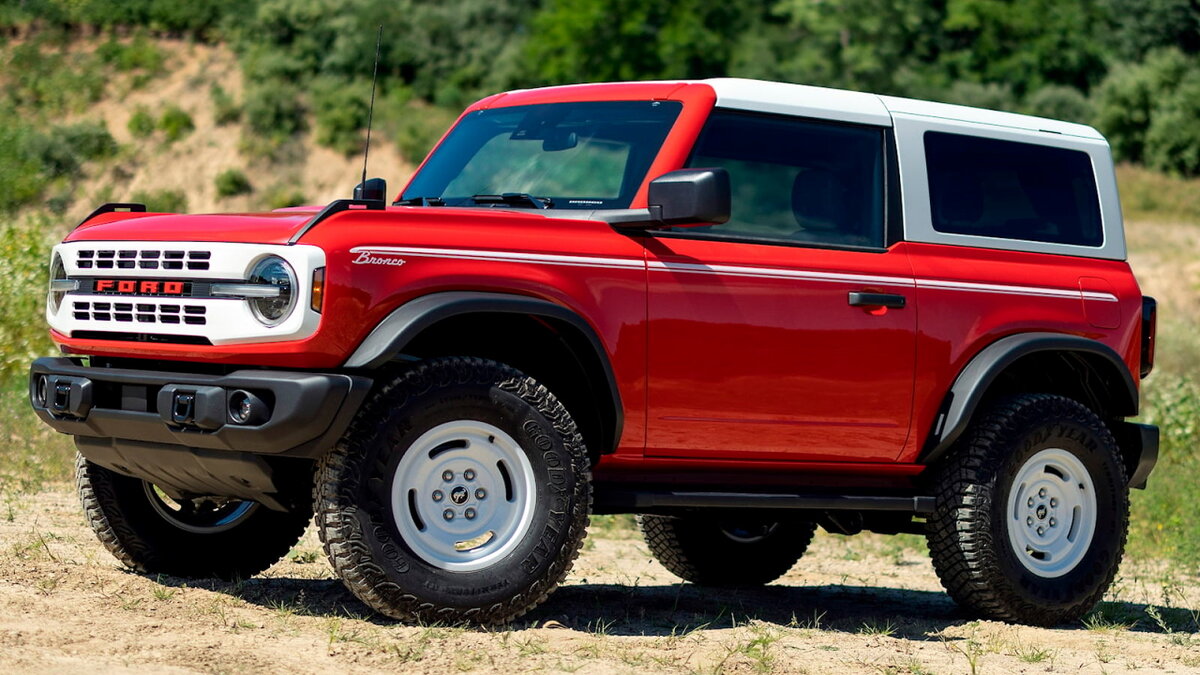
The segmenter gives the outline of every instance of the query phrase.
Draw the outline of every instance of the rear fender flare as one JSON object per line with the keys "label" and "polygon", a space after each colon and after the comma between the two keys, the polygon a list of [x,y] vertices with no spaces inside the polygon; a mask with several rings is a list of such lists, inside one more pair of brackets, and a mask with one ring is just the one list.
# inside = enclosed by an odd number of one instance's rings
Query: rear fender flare
{"label": "rear fender flare", "polygon": [[1113,404],[1113,413],[1122,416],[1137,415],[1139,401],[1136,383],[1126,364],[1112,348],[1098,341],[1071,335],[1048,333],[1023,333],[1002,338],[985,347],[963,368],[949,391],[935,420],[933,429],[918,460],[922,464],[932,464],[944,455],[967,429],[989,389],[1006,370],[1023,357],[1039,352],[1061,352],[1078,354],[1100,362],[1116,376],[1117,384],[1108,392]]}

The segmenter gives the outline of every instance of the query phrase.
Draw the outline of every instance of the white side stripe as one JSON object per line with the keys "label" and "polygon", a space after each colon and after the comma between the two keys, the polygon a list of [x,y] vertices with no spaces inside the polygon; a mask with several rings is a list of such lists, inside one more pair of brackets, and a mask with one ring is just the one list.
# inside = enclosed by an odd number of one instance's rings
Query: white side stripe
{"label": "white side stripe", "polygon": [[489,261],[496,261],[584,267],[644,269],[645,265],[644,260],[631,258],[606,258],[498,251],[446,249],[376,246],[364,246],[351,249],[352,254],[364,252],[406,255],[413,257],[424,257]]}
{"label": "white side stripe", "polygon": [[885,284],[929,289],[1059,298],[1075,300],[1085,299],[1117,303],[1118,298],[1110,293],[1061,288],[1005,285],[931,279],[921,279],[761,267],[653,261],[646,262],[641,259],[562,255],[500,251],[383,246],[364,246],[351,249],[352,253],[375,253],[404,255],[415,257],[507,262],[576,267],[620,269],[640,269],[647,268],[651,271],[771,279],[789,279],[848,284]]}
{"label": "white side stripe", "polygon": [[648,264],[649,269],[694,274],[711,274],[721,276],[732,276],[783,279],[798,279],[829,282],[858,284],[867,283],[914,286],[914,280],[910,278],[862,275],[798,270],[720,265],[711,265],[688,263],[667,263],[651,260]]}

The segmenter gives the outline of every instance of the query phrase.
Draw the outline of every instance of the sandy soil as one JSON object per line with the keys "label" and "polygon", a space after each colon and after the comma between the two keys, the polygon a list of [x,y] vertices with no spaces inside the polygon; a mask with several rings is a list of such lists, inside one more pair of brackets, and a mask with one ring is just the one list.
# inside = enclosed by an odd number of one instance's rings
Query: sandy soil
{"label": "sandy soil", "polygon": [[[238,102],[243,99],[244,79],[235,55],[227,46],[199,44],[176,40],[155,40],[164,57],[164,72],[136,89],[133,75],[115,75],[107,84],[104,99],[69,117],[68,121],[101,120],[124,149],[122,156],[113,162],[90,167],[90,174],[74,186],[75,202],[68,211],[66,220],[81,219],[102,201],[128,201],[136,191],[180,190],[188,197],[188,213],[267,211],[266,194],[273,190],[298,191],[311,204],[324,204],[336,198],[348,198],[360,177],[362,158],[358,153],[350,156],[316,145],[312,129],[297,136],[289,161],[279,163],[248,159],[238,150],[245,130],[243,124],[217,125],[210,87],[218,84]],[[156,117],[169,105],[177,105],[192,116],[195,130],[174,143],[166,143],[159,132],[144,140],[133,137],[128,129],[129,118],[141,107]],[[414,169],[383,134],[373,135],[369,175],[388,179],[390,192],[398,192]],[[215,177],[226,169],[242,169],[255,189],[252,194],[222,198],[216,194]],[[85,41],[79,49],[90,49],[94,43]]]}
{"label": "sandy soil", "polygon": [[809,554],[781,581],[757,591],[715,591],[682,584],[653,561],[635,531],[601,522],[569,580],[545,605],[505,630],[401,625],[375,617],[333,578],[311,530],[286,559],[260,577],[238,584],[146,577],[123,570],[86,528],[69,486],[9,500],[0,505],[0,672],[175,673],[218,672],[634,672],[924,673],[998,672],[1200,672],[1200,581],[1172,579],[1171,570],[1127,563],[1109,601],[1086,624],[1049,630],[970,620],[941,591],[925,553],[912,539],[818,536]]}

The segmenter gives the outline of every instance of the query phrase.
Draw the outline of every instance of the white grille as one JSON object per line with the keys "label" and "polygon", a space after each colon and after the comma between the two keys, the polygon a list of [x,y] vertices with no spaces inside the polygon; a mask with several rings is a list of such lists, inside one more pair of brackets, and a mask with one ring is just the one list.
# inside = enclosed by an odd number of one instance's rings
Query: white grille
{"label": "white grille", "polygon": [[98,301],[72,301],[72,314],[74,319],[78,321],[110,322],[114,323],[147,324],[207,325],[207,308],[203,305],[184,304],[176,302],[166,303],[146,302],[140,298],[138,302]]}
{"label": "white grille", "polygon": [[115,249],[111,248],[81,248],[76,251],[75,263],[79,270],[132,270],[205,271],[210,269],[211,250],[179,250],[168,248]]}

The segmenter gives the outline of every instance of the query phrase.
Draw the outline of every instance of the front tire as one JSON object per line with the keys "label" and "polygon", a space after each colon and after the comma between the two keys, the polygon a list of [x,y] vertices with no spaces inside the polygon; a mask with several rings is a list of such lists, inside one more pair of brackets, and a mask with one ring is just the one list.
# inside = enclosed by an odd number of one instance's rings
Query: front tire
{"label": "front tire", "polygon": [[316,486],[317,521],[330,563],[349,589],[367,605],[386,616],[409,621],[494,624],[511,621],[543,601],[565,577],[578,554],[588,525],[591,496],[587,452],[570,414],[549,391],[527,376],[499,363],[471,358],[442,358],[416,364],[381,389],[363,409],[344,438],[320,465]]}
{"label": "front tire", "polygon": [[1074,400],[1055,395],[1021,395],[999,402],[974,424],[936,475],[936,511],[928,520],[928,539],[935,569],[945,588],[960,605],[986,617],[1009,622],[1048,626],[1077,620],[1096,605],[1111,584],[1121,561],[1128,527],[1129,504],[1126,471],[1112,434],[1094,412]]}
{"label": "front tire", "polygon": [[802,557],[813,537],[816,525],[810,521],[793,518],[764,517],[747,514],[736,517],[643,515],[638,519],[645,540],[655,558],[672,573],[685,580],[699,585],[738,588],[761,586],[781,577]]}
{"label": "front tire", "polygon": [[77,488],[89,524],[105,547],[126,566],[139,572],[193,578],[245,579],[265,570],[285,555],[302,536],[311,518],[311,511],[308,507],[290,512],[272,511],[255,502],[216,498],[175,501],[146,481],[114,472],[76,455]]}

